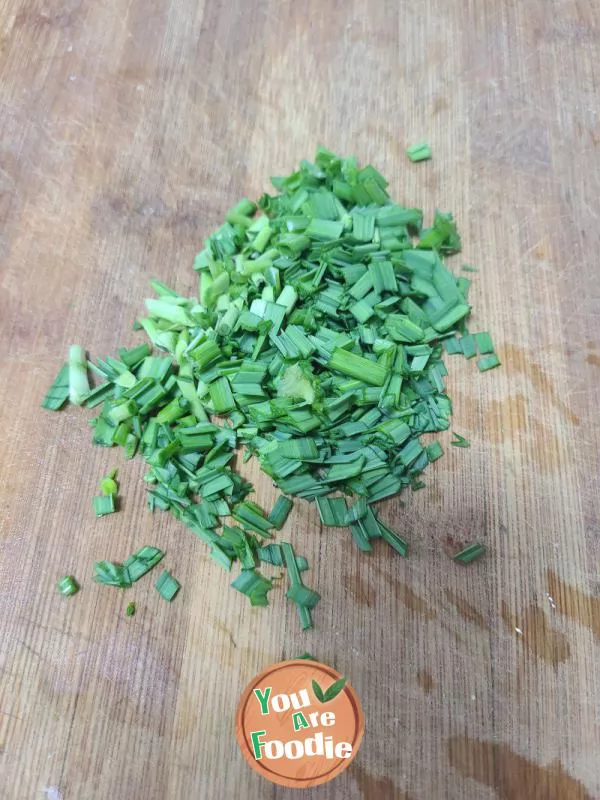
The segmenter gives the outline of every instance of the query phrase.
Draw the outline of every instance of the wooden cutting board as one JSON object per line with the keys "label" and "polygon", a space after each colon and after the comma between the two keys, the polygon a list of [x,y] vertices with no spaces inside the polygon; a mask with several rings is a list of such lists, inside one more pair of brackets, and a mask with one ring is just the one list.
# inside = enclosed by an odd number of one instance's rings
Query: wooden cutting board
{"label": "wooden cutting board", "polygon": [[[110,4],[65,0],[0,0],[0,439],[0,795],[11,800],[291,798],[297,794],[270,786],[246,766],[234,738],[234,710],[247,681],[270,664],[307,650],[351,679],[365,709],[366,737],[354,765],[331,784],[305,793],[313,798],[569,800],[600,797],[598,665],[600,631],[599,556],[599,385],[600,8],[593,1],[411,2],[114,0]],[[250,609],[196,539],[168,516],[146,511],[142,463],[91,446],[86,412],[75,409],[53,415],[38,406],[72,341],[99,356],[140,340],[131,327],[154,276],[184,293],[197,291],[192,261],[203,240],[238,198],[268,189],[267,176],[291,170],[318,142],[373,163],[390,178],[393,197],[432,212],[435,207],[456,212],[465,248],[453,264],[473,263],[473,327],[493,332],[504,367],[480,376],[473,362],[450,359],[449,390],[455,405],[453,429],[472,440],[470,450],[452,448],[426,473],[427,489],[386,503],[383,516],[411,542],[411,557],[404,561],[382,546],[365,558],[342,531],[321,530],[313,506],[299,502],[285,530],[311,563],[311,582],[322,594],[314,631],[303,633],[280,587],[268,609]],[[143,543],[160,546],[184,588],[168,606],[147,581],[128,597],[91,583],[91,565],[98,558],[121,559]],[[96,521],[90,503],[100,477],[118,465],[123,510]],[[452,563],[445,552],[460,540],[486,542],[490,556],[466,569]],[[412,166],[404,148],[423,138],[432,143],[433,161]],[[64,573],[76,574],[84,586],[76,598],[64,599],[53,586]],[[251,465],[259,503],[269,507],[275,492]],[[123,613],[131,596],[139,607],[133,619]]]}

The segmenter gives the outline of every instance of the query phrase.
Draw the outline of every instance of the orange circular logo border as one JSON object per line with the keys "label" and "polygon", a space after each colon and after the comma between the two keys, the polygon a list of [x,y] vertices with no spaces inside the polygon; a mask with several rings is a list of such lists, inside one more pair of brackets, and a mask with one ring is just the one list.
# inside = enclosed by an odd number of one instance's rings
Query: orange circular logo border
{"label": "orange circular logo border", "polygon": [[315,660],[303,659],[295,659],[276,663],[254,677],[246,687],[240,700],[236,715],[236,737],[243,755],[250,767],[272,783],[290,788],[309,788],[325,784],[345,770],[353,762],[361,743],[365,730],[364,716],[359,699],[353,687],[347,682],[341,692],[349,701],[354,715],[355,727],[351,744],[353,753],[348,757],[338,761],[330,770],[319,775],[305,778],[295,778],[280,774],[266,765],[263,760],[255,758],[245,722],[249,702],[254,696],[255,689],[280,671],[294,667],[317,670],[334,681],[342,678],[341,674],[331,667]]}

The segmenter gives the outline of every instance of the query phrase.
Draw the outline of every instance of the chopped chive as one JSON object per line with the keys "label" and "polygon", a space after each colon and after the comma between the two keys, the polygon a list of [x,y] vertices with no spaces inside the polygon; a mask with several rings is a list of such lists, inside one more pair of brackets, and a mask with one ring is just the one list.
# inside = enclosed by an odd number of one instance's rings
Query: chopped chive
{"label": "chopped chive", "polygon": [[418,162],[432,158],[432,153],[429,144],[423,142],[411,146],[407,148],[406,153],[409,159],[413,162]]}
{"label": "chopped chive", "polygon": [[470,446],[470,441],[456,432],[451,432],[454,438],[451,442],[452,446],[465,448]]}
{"label": "chopped chive", "polygon": [[83,348],[78,345],[71,345],[69,352],[69,399],[72,404],[81,405],[89,393],[90,389],[87,371],[87,360]]}
{"label": "chopped chive", "polygon": [[45,396],[42,402],[42,407],[48,410],[57,411],[62,408],[69,398],[70,390],[69,380],[70,370],[70,365],[66,363],[62,365],[57,376]]}
{"label": "chopped chive", "polygon": [[483,372],[494,368],[501,365],[501,363],[498,357],[495,353],[491,353],[493,354],[485,355],[477,361],[477,366],[480,372]]}
{"label": "chopped chive", "polygon": [[281,530],[289,514],[293,507],[293,501],[287,497],[280,495],[277,499],[272,509],[267,518],[271,525],[278,530]]}
{"label": "chopped chive", "polygon": [[382,538],[403,557],[407,557],[409,546],[407,542],[394,531],[380,521],[378,522]]}
{"label": "chopped chive", "polygon": [[[314,164],[303,160],[295,173],[272,180],[276,190],[255,202],[245,198],[228,211],[222,225],[208,236],[193,265],[199,279],[196,296],[185,297],[159,280],[150,281],[154,294],[146,303],[147,313],[133,327],[146,338],[143,343],[118,350],[118,356],[86,361],[84,350],[75,345],[41,405],[54,411],[70,400],[99,411],[90,423],[94,445],[123,448],[126,459],[140,454],[146,463],[148,509],[168,511],[206,545],[213,560],[229,572],[236,561],[242,569],[233,584],[256,605],[266,604],[271,580],[260,575],[261,564],[287,567],[290,580],[288,598],[296,604],[303,628],[310,627],[318,594],[300,581],[309,564],[286,545],[264,542],[283,526],[295,496],[316,503],[323,526],[348,527],[356,545],[368,552],[379,537],[404,556],[408,544],[378,520],[372,504],[410,488],[415,491],[423,487],[422,472],[443,454],[440,443],[422,437],[449,429],[453,406],[445,388],[447,352],[478,359],[481,372],[500,364],[488,332],[468,333],[470,279],[452,273],[445,258],[461,249],[461,239],[452,215],[438,210],[427,227],[422,210],[391,201],[386,180],[377,170],[319,148]],[[97,562],[96,581],[128,587],[162,559],[158,548],[142,548],[121,564]],[[268,516],[248,498],[253,487],[235,470],[235,455],[240,450],[244,462],[253,457],[282,493]],[[118,487],[115,474],[103,477],[93,509],[100,515],[114,511]],[[408,157],[416,161],[432,157],[428,143],[408,148]],[[89,390],[88,366],[103,382]],[[453,446],[469,446],[466,438],[456,437]],[[173,588],[170,576],[164,580],[167,595]]]}
{"label": "chopped chive", "polygon": [[154,547],[148,546],[144,546],[130,556],[126,560],[123,565],[128,571],[131,582],[135,582],[156,566],[160,562],[164,556],[164,552]]}
{"label": "chopped chive", "polygon": [[116,563],[105,560],[94,563],[94,568],[95,572],[93,577],[96,582],[105,585],[114,586],[120,588],[129,588],[131,585],[131,579],[127,568],[122,564]]}
{"label": "chopped chive", "polygon": [[266,578],[257,569],[247,569],[242,571],[238,577],[232,582],[231,586],[247,596],[252,606],[268,606],[268,593],[272,587],[272,581]]}
{"label": "chopped chive", "polygon": [[294,600],[297,605],[302,628],[304,630],[312,627],[312,617],[311,612],[319,601],[320,597],[317,593],[304,586],[297,566],[295,554],[293,548],[290,543],[282,542],[281,547],[288,573],[290,584],[287,594],[288,598]]}
{"label": "chopped chive", "polygon": [[453,560],[466,565],[485,554],[486,550],[485,546],[479,542],[471,544],[453,556]]}
{"label": "chopped chive", "polygon": [[116,495],[118,492],[118,487],[117,483],[115,479],[118,471],[114,469],[106,476],[101,480],[99,488],[103,495]]}
{"label": "chopped chive", "polygon": [[316,497],[316,503],[322,524],[326,526],[336,527],[340,527],[346,524],[347,507],[344,498],[328,497]]}
{"label": "chopped chive", "polygon": [[427,453],[429,461],[432,462],[438,459],[443,456],[443,451],[442,447],[439,442],[434,442],[429,445],[426,448]]}
{"label": "chopped chive", "polygon": [[126,616],[130,617],[134,615],[136,611],[136,606],[135,602],[131,602],[127,605],[126,612]]}
{"label": "chopped chive", "polygon": [[366,383],[378,386],[382,386],[385,382],[387,375],[387,371],[379,364],[363,357],[336,347],[330,358],[328,365],[331,369],[361,380]]}
{"label": "chopped chive", "polygon": [[71,596],[75,594],[79,591],[79,585],[76,580],[72,575],[67,575],[57,582],[57,587],[58,591],[65,596]]}
{"label": "chopped chive", "polygon": [[494,353],[494,348],[492,340],[490,334],[487,332],[479,332],[474,334],[474,336],[480,355],[490,354]]}
{"label": "chopped chive", "polygon": [[180,588],[179,582],[174,578],[171,575],[167,570],[164,570],[158,579],[155,583],[155,587],[161,596],[162,597],[169,602],[173,600]]}
{"label": "chopped chive", "polygon": [[461,270],[465,272],[475,273],[479,271],[474,267],[468,264],[462,264],[461,266]]}
{"label": "chopped chive", "polygon": [[96,516],[99,517],[109,514],[114,513],[116,509],[115,500],[115,495],[112,493],[104,496],[95,496],[93,499],[93,506]]}
{"label": "chopped chive", "polygon": [[460,340],[459,340],[462,352],[465,358],[469,359],[473,357],[477,354],[477,347],[474,335],[468,334],[470,335],[462,336]]}

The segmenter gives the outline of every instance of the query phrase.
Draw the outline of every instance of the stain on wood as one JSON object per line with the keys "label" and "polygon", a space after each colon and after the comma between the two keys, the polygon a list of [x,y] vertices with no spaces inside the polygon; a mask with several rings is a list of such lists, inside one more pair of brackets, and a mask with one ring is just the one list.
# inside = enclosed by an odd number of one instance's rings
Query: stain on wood
{"label": "stain on wood", "polygon": [[390,582],[392,585],[395,597],[399,600],[411,611],[428,620],[434,619],[437,615],[436,609],[430,607],[428,603],[407,584],[390,577]]}
{"label": "stain on wood", "polygon": [[425,670],[420,670],[417,674],[417,682],[419,686],[425,694],[430,694],[434,686],[433,678],[430,673]]}
{"label": "stain on wood", "polygon": [[520,755],[506,745],[497,743],[480,741],[457,735],[448,741],[446,747],[449,763],[465,777],[472,779],[496,791],[500,800],[594,800],[583,784],[566,772],[559,762],[544,767]]}
{"label": "stain on wood", "polygon": [[589,595],[579,588],[562,580],[559,575],[551,570],[547,571],[548,592],[553,599],[557,610],[579,624],[590,629],[595,636],[600,640],[600,598]]}
{"label": "stain on wood", "polygon": [[466,621],[471,622],[480,628],[487,629],[488,627],[486,620],[482,614],[459,593],[451,589],[446,589],[445,595],[449,602],[456,608],[459,613]]}
{"label": "stain on wood", "polygon": [[344,587],[357,604],[372,607],[375,601],[375,588],[369,584],[366,579],[360,578],[359,576],[346,573],[343,578],[342,583]]}
{"label": "stain on wood", "polygon": [[565,635],[550,626],[546,613],[534,603],[526,607],[518,614],[512,612],[506,602],[502,600],[501,615],[508,630],[521,641],[524,647],[535,656],[556,667],[569,659],[571,652],[570,645]]}
{"label": "stain on wood", "polygon": [[381,777],[373,775],[364,768],[355,762],[351,766],[349,770],[356,782],[361,793],[362,800],[383,800],[383,798],[389,798],[395,800],[411,800],[410,796],[405,792],[398,789],[393,780],[389,777]]}
{"label": "stain on wood", "polygon": [[512,373],[521,373],[527,376],[536,390],[550,401],[555,408],[570,422],[575,425],[580,425],[580,419],[569,407],[558,393],[556,387],[556,381],[552,380],[544,371],[540,365],[536,363],[532,354],[520,346],[507,344],[502,347],[502,357],[507,368]]}

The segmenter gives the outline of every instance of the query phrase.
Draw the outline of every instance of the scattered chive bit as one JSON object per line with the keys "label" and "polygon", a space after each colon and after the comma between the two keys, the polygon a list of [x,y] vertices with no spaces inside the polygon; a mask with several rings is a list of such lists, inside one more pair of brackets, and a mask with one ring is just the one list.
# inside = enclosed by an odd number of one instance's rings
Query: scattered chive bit
{"label": "scattered chive bit", "polygon": [[470,447],[470,441],[466,438],[455,432],[451,432],[454,438],[451,442],[451,446],[452,445],[456,447],[465,448]]}
{"label": "scattered chive bit", "polygon": [[[454,276],[445,259],[461,250],[461,240],[452,214],[438,211],[426,226],[420,209],[392,202],[387,182],[378,170],[319,147],[314,163],[302,161],[297,171],[271,180],[275,190],[254,202],[245,198],[231,208],[221,226],[209,237],[193,263],[199,282],[197,297],[183,297],[157,279],[150,282],[154,293],[134,327],[147,341],[119,349],[117,356],[86,361],[83,349],[75,346],[42,404],[55,411],[68,399],[96,412],[90,422],[94,445],[123,448],[127,459],[139,454],[147,464],[145,479],[149,509],[169,512],[203,542],[214,561],[228,573],[236,562],[242,570],[232,584],[255,605],[266,604],[271,580],[260,573],[263,565],[286,568],[289,580],[288,599],[297,606],[302,628],[309,628],[319,595],[303,584],[307,561],[288,544],[272,541],[296,498],[315,503],[326,536],[328,527],[346,529],[360,550],[371,551],[374,540],[382,539],[402,557],[407,554],[407,541],[379,520],[375,504],[408,488],[420,489],[422,472],[442,454],[439,445],[421,443],[422,435],[448,430],[453,407],[445,388],[446,354],[478,355],[481,371],[499,364],[487,333],[468,333],[470,279]],[[282,494],[269,514],[248,498],[253,488],[233,467],[238,448],[245,462],[254,457]],[[124,564],[97,562],[95,579],[108,585],[128,586],[161,559],[152,549],[132,555]],[[113,491],[94,500],[96,513],[112,513],[115,495]],[[426,143],[408,149],[415,161],[432,155]],[[97,384],[89,388],[88,368]],[[452,444],[469,446],[461,436]]]}
{"label": "scattered chive bit", "polygon": [[132,584],[128,569],[122,564],[105,560],[94,563],[94,568],[95,572],[93,578],[96,582],[104,585],[113,586],[120,588],[129,588]]}
{"label": "scattered chive bit", "polygon": [[134,615],[136,611],[136,606],[135,602],[131,602],[127,605],[126,612],[126,616],[130,617]]}
{"label": "scattered chive bit", "polygon": [[67,575],[57,582],[57,588],[60,593],[66,596],[71,596],[75,594],[79,591],[79,585],[73,576]]}
{"label": "scattered chive bit", "polygon": [[115,500],[115,495],[111,493],[107,495],[97,496],[93,497],[93,506],[96,516],[99,517],[109,514],[114,513],[116,509]]}
{"label": "scattered chive bit", "polygon": [[496,353],[491,353],[491,354],[482,356],[477,362],[477,366],[480,372],[483,372],[494,368],[501,365],[501,363]]}
{"label": "scattered chive bit", "polygon": [[114,469],[106,476],[100,481],[100,490],[104,496],[117,495],[118,489],[118,485],[115,479],[118,471]]}
{"label": "scattered chive bit", "polygon": [[466,565],[485,554],[486,550],[485,546],[480,543],[474,543],[469,545],[458,553],[453,556],[453,560]]}
{"label": "scattered chive bit", "polygon": [[484,331],[485,332],[479,332],[474,334],[475,341],[480,354],[482,355],[494,353],[494,346],[491,337],[489,333]]}
{"label": "scattered chive bit", "polygon": [[164,552],[155,547],[144,546],[128,557],[123,564],[105,560],[94,563],[95,573],[93,577],[96,582],[121,588],[128,588],[158,564],[164,556]]}
{"label": "scattered chive bit", "polygon": [[473,273],[477,273],[478,272],[477,268],[473,267],[472,265],[466,264],[462,264],[461,266],[461,270],[465,272]]}
{"label": "scattered chive bit", "polygon": [[127,558],[123,565],[127,571],[131,582],[137,581],[158,564],[164,556],[164,552],[155,547],[148,546],[144,546]]}
{"label": "scattered chive bit", "polygon": [[180,584],[176,579],[172,577],[168,571],[164,570],[156,582],[155,587],[163,598],[169,602],[173,600],[180,588]]}
{"label": "scattered chive bit", "polygon": [[432,153],[429,144],[423,141],[422,143],[418,143],[407,148],[406,153],[409,159],[413,162],[418,162],[432,158]]}
{"label": "scattered chive bit", "polygon": [[42,402],[42,407],[48,410],[59,411],[69,398],[69,366],[66,362],[61,368],[55,380],[49,389]]}

